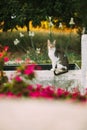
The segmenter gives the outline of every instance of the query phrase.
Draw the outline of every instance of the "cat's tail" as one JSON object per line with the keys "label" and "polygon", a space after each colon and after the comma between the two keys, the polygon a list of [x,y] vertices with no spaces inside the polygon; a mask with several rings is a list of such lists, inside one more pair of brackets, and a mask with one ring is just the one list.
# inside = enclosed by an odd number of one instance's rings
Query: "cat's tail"
{"label": "cat's tail", "polygon": [[65,68],[59,69],[56,68],[54,71],[54,74],[57,75],[55,76],[60,75],[64,73],[67,73],[68,71],[67,67],[65,70]]}

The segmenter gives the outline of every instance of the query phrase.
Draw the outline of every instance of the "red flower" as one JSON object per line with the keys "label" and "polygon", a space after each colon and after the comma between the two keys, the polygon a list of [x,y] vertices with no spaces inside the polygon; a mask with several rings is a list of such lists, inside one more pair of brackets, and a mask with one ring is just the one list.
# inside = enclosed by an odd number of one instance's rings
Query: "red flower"
{"label": "red flower", "polygon": [[4,49],[4,51],[8,51],[9,47],[7,46],[5,46]]}
{"label": "red flower", "polygon": [[40,92],[36,91],[35,92],[31,92],[29,95],[31,96],[29,97],[35,97],[33,98],[37,97],[40,97]]}
{"label": "red flower", "polygon": [[16,76],[15,79],[17,82],[21,82],[22,80],[20,76]]}
{"label": "red flower", "polygon": [[41,92],[40,93],[42,97],[49,98],[53,98],[55,92],[53,88],[50,86],[46,86],[48,87],[43,88]]}
{"label": "red flower", "polygon": [[36,91],[41,91],[42,87],[42,85],[41,84],[37,84]]}
{"label": "red flower", "polygon": [[38,66],[34,67],[37,69],[35,70],[42,70],[41,66],[36,65]]}
{"label": "red flower", "polygon": [[29,75],[34,73],[34,69],[35,65],[29,65],[29,67],[28,65],[26,69],[25,67],[24,74]]}
{"label": "red flower", "polygon": [[9,60],[9,58],[8,57],[4,57],[4,62],[10,61]]}
{"label": "red flower", "polygon": [[34,86],[31,85],[27,86],[27,89],[30,91],[34,90],[33,89],[33,87]]}
{"label": "red flower", "polygon": [[0,93],[0,98],[6,97],[5,96],[5,94],[4,93]]}
{"label": "red flower", "polygon": [[61,88],[58,88],[57,91],[57,96],[59,97],[64,95],[65,90]]}
{"label": "red flower", "polygon": [[7,92],[6,96],[7,95],[9,97],[13,97],[15,95],[11,92]]}
{"label": "red flower", "polygon": [[72,99],[78,99],[80,95],[81,94],[77,92],[73,92],[75,93],[72,93]]}
{"label": "red flower", "polygon": [[3,53],[1,51],[0,53],[0,58],[4,57],[3,56]]}

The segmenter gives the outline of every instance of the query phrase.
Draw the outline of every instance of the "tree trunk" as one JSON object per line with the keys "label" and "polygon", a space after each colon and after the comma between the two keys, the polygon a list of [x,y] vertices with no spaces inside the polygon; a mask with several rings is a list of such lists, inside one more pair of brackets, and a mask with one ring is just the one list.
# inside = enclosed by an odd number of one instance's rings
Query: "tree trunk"
{"label": "tree trunk", "polygon": [[29,21],[26,21],[27,32],[31,31],[30,30],[29,23]]}

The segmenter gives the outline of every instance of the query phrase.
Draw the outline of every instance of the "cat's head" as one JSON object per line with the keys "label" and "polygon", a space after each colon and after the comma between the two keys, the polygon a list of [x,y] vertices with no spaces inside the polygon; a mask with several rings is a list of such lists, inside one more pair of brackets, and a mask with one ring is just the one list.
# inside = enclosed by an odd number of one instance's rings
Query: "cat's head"
{"label": "cat's head", "polygon": [[55,39],[52,43],[48,38],[47,43],[48,50],[49,49],[51,49],[55,48],[56,41]]}

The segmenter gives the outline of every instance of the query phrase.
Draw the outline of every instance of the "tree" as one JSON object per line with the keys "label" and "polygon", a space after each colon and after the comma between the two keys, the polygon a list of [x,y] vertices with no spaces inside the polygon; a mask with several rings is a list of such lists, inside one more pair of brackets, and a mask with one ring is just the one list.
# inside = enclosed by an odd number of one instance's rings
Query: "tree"
{"label": "tree", "polygon": [[11,29],[16,28],[17,22],[18,22],[17,19],[18,14],[19,10],[19,5],[18,7],[19,4],[17,0],[12,1],[14,0],[10,0],[7,2],[6,0],[2,0],[0,4],[0,17],[1,15],[0,20],[0,24],[1,22],[0,27],[1,29],[2,27],[3,31],[6,31],[10,29],[13,30]]}
{"label": "tree", "polygon": [[58,19],[58,22],[54,23],[57,27],[59,24],[59,22],[63,22],[64,23],[68,26],[69,26],[69,22],[71,17],[73,17],[75,20],[76,26],[81,26],[82,24],[82,23],[86,26],[87,26],[87,22],[86,9],[87,1],[85,0],[81,1],[83,0],[49,0],[45,1],[41,0],[8,0],[0,0],[0,28],[2,28],[4,32],[10,29],[16,28],[16,25],[18,25],[22,27],[25,25],[27,27],[27,31],[31,30],[30,29],[29,24],[30,21],[32,21],[33,26],[41,25],[41,21],[44,20],[46,20],[46,16],[51,16],[54,22],[54,19]]}
{"label": "tree", "polygon": [[86,34],[87,32],[87,0],[78,0],[78,11],[81,21],[81,26],[86,28]]}

